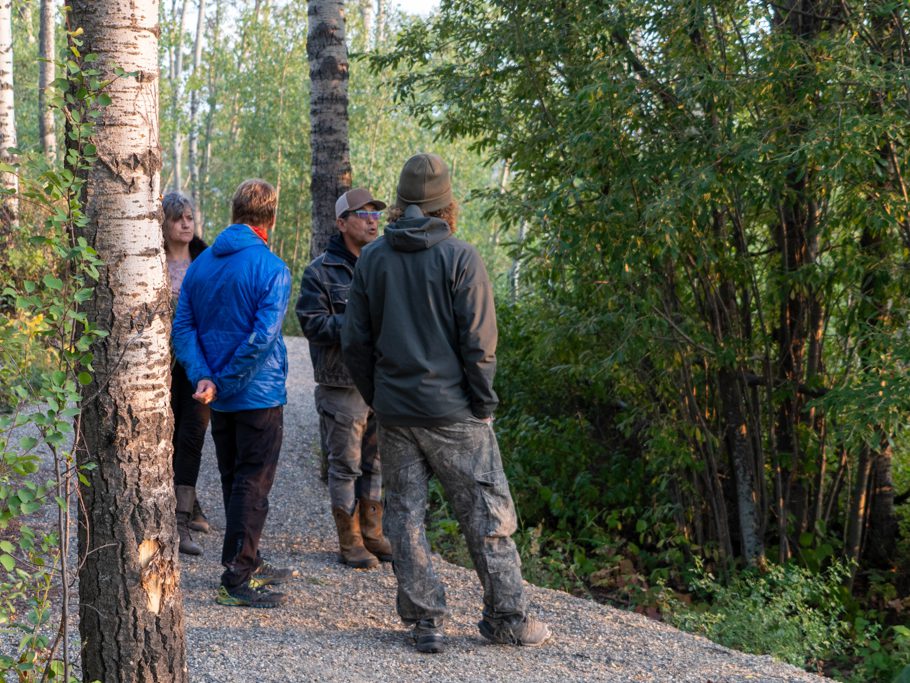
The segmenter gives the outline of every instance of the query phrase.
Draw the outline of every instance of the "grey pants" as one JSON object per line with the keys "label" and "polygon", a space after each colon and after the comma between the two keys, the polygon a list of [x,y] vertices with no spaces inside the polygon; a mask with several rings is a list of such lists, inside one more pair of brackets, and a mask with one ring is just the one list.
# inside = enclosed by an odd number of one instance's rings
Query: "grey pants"
{"label": "grey pants", "polygon": [[315,391],[315,403],[320,416],[320,426],[328,456],[329,467],[328,488],[332,507],[339,507],[348,512],[354,509],[355,499],[363,498],[378,501],[381,495],[382,481],[381,468],[376,433],[376,421],[372,411],[363,400],[357,389],[317,385]]}
{"label": "grey pants", "polygon": [[424,522],[430,476],[438,478],[459,522],[483,589],[483,615],[489,622],[516,624],[527,614],[527,601],[522,581],[520,559],[511,536],[516,529],[516,515],[492,425],[474,419],[450,425],[435,427],[397,427],[380,425],[379,440],[384,462],[386,495],[383,529],[392,546],[394,559],[393,565],[398,583],[397,608],[402,620],[420,630],[440,630],[447,615],[444,588],[434,572]]}

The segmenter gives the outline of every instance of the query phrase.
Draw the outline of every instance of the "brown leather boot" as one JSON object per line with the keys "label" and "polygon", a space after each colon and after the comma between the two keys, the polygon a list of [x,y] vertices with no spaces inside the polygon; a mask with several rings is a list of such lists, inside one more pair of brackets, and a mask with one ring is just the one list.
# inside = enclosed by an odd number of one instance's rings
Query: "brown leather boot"
{"label": "brown leather boot", "polygon": [[339,556],[339,561],[352,567],[369,569],[378,566],[379,560],[365,548],[361,532],[357,504],[352,514],[348,514],[343,508],[335,507],[332,511],[338,533],[340,549]]}
{"label": "brown leather boot", "polygon": [[209,534],[210,528],[211,530],[210,524],[196,497],[194,491],[194,502],[193,511],[188,526],[191,530]]}
{"label": "brown leather boot", "polygon": [[360,523],[364,545],[367,550],[384,562],[392,562],[392,550],[389,541],[383,536],[382,525],[383,507],[380,502],[367,499],[359,499]]}
{"label": "brown leather boot", "polygon": [[193,486],[177,485],[175,489],[176,501],[176,517],[179,540],[179,553],[191,555],[201,555],[204,549],[193,540],[188,524],[193,512],[193,505],[195,498],[195,490]]}

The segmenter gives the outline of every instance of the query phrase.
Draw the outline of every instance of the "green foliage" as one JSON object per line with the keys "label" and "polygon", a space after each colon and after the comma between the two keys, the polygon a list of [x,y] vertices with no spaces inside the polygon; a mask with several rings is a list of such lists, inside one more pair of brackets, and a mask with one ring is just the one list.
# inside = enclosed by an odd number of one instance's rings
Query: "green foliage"
{"label": "green foliage", "polygon": [[[249,177],[262,177],[277,185],[280,192],[278,221],[270,246],[290,267],[297,283],[309,259],[310,216],[310,141],[309,66],[306,52],[307,4],[288,2],[260,3],[249,0],[229,6],[222,2],[209,6],[212,30],[207,32],[200,75],[191,77],[192,34],[180,30],[174,17],[162,2],[161,98],[163,115],[161,123],[163,162],[162,185],[171,190],[175,176],[171,142],[175,134],[190,135],[189,96],[195,90],[202,101],[195,125],[202,157],[199,197],[206,237],[210,241],[229,221],[231,196],[238,183]],[[376,197],[391,200],[403,160],[416,152],[434,150],[446,158],[453,170],[453,187],[459,200],[467,200],[472,189],[495,187],[498,177],[464,141],[443,141],[419,126],[411,115],[393,102],[393,70],[371,75],[363,58],[368,47],[359,12],[346,12],[346,35],[351,54],[348,86],[350,155],[353,185],[370,187]],[[489,201],[464,201],[460,233],[477,244],[491,263],[496,256],[497,224],[481,220]],[[388,48],[404,18],[394,13],[388,19],[385,42],[372,48],[378,53]],[[183,73],[174,75],[174,49],[184,49]],[[284,325],[287,333],[300,334],[292,312]],[[237,30],[228,32],[221,28],[230,13]],[[189,175],[184,169],[182,191],[190,192]],[[174,82],[181,84],[179,94],[175,94]],[[186,158],[177,161],[186,169]]]}
{"label": "green foliage", "polygon": [[765,573],[754,570],[738,574],[728,584],[721,583],[697,561],[689,586],[697,598],[707,601],[706,605],[693,607],[671,600],[665,613],[671,623],[682,629],[704,635],[714,641],[732,648],[757,654],[769,654],[789,663],[806,668],[819,668],[826,660],[847,653],[849,646],[849,625],[842,619],[845,613],[843,580],[850,574],[846,567],[836,564],[817,574],[792,564],[773,566]]}
{"label": "green foliage", "polygon": [[[824,583],[833,557],[869,562],[861,548],[895,571],[894,585],[906,584],[909,566],[888,526],[895,512],[885,495],[850,489],[863,462],[874,462],[876,482],[907,482],[906,416],[910,407],[905,326],[910,316],[910,236],[903,170],[910,161],[906,88],[908,6],[849,2],[811,17],[775,4],[674,0],[652,3],[447,0],[433,18],[404,26],[394,48],[371,58],[376,73],[395,72],[396,101],[444,139],[463,141],[511,169],[511,182],[491,205],[491,215],[508,227],[513,263],[499,303],[501,330],[497,387],[503,401],[496,424],[526,532],[525,547],[613,598],[653,600],[652,588],[661,579],[680,587],[679,569],[700,556],[726,575],[743,563],[763,566],[772,557],[787,571],[795,559]],[[821,627],[834,615],[806,602],[806,627],[813,630],[811,658],[847,650],[836,633],[827,644]],[[877,622],[896,616],[884,609]]]}
{"label": "green foliage", "polygon": [[[75,238],[75,228],[87,222],[80,203],[83,181],[80,174],[94,159],[95,149],[91,141],[100,108],[109,103],[100,71],[92,66],[97,57],[80,54],[79,30],[70,33],[71,47],[68,61],[57,64],[60,74],[52,104],[68,123],[68,152],[65,166],[49,166],[40,155],[24,155],[17,167],[23,211],[8,237],[10,248],[2,264],[3,279],[0,303],[8,314],[0,326],[0,401],[6,412],[0,416],[0,628],[20,634],[17,653],[0,655],[2,669],[16,673],[18,681],[74,680],[62,640],[68,615],[67,595],[74,581],[66,551],[70,543],[69,517],[77,481],[88,482],[77,467],[73,450],[79,426],[80,387],[91,382],[91,342],[104,333],[94,328],[79,306],[92,297],[100,260],[84,238]],[[50,453],[52,468],[42,465]]]}

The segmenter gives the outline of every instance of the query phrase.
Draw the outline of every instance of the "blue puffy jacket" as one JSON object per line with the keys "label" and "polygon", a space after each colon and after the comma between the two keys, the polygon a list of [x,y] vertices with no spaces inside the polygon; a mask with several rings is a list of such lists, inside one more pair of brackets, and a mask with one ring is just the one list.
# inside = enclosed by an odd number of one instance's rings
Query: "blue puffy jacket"
{"label": "blue puffy jacket", "polygon": [[194,387],[202,379],[211,379],[217,388],[217,396],[211,406],[214,411],[228,412],[275,407],[286,403],[287,354],[281,329],[290,294],[291,280],[289,269],[247,225],[235,224],[227,227],[203,253],[192,262],[183,282],[173,325],[172,335],[175,353]]}

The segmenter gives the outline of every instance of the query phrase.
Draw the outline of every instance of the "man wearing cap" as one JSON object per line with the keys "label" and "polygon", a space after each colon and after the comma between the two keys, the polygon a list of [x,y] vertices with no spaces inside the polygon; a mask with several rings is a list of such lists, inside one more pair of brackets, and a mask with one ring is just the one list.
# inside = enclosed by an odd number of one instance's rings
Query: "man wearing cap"
{"label": "man wearing cap", "polygon": [[387,205],[373,198],[367,189],[357,188],[344,193],[336,202],[336,226],[339,232],[332,236],[325,252],[310,263],[303,276],[300,295],[295,308],[304,335],[308,338],[316,385],[315,398],[324,445],[328,453],[328,483],[331,506],[339,538],[339,561],[356,568],[371,568],[392,559],[391,548],[382,532],[381,473],[374,414],[358,392],[341,357],[341,330],[355,265],[363,247],[377,238],[380,212]]}
{"label": "man wearing cap", "polygon": [[492,414],[499,401],[493,389],[497,332],[492,287],[477,249],[455,237],[458,207],[452,197],[449,171],[441,158],[433,154],[417,154],[404,164],[384,237],[364,249],[355,270],[342,335],[343,357],[360,392],[377,413],[386,492],[385,527],[395,558],[393,566],[398,583],[397,607],[401,619],[411,627],[418,652],[440,652],[443,648],[443,625],[447,615],[444,589],[433,571],[424,525],[429,478],[437,476],[455,512],[483,588],[483,617],[478,626],[481,634],[492,642],[531,646],[540,645],[551,635],[547,626],[529,614],[516,547],[510,536],[516,531],[516,515],[492,425]]}

